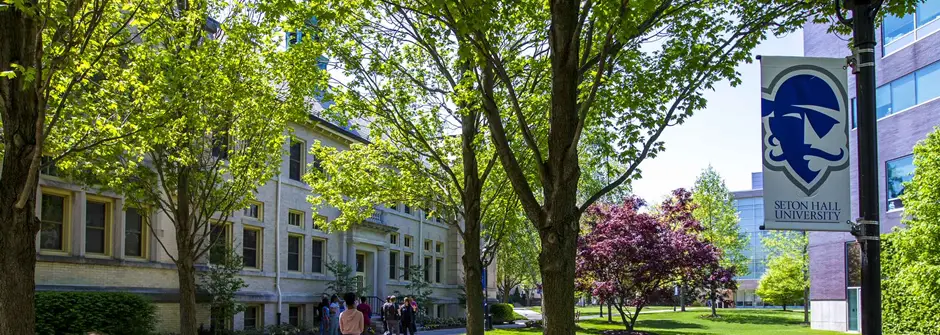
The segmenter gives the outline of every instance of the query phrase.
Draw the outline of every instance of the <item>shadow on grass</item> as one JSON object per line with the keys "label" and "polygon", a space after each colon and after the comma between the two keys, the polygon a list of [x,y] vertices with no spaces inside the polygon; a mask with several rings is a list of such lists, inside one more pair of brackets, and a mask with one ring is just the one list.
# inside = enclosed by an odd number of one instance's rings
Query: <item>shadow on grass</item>
{"label": "shadow on grass", "polygon": [[[641,320],[637,320],[636,329],[651,334],[661,335],[684,334],[694,335],[697,334],[709,334],[707,333],[699,333],[687,331],[690,329],[702,329],[707,328],[700,324],[670,320]],[[616,331],[625,330],[625,326],[619,322],[608,322],[605,320],[596,319],[598,320],[584,320],[577,324],[578,333],[597,334],[601,334],[606,331],[614,330]],[[681,328],[686,330],[679,331]]]}
{"label": "shadow on grass", "polygon": [[710,317],[710,315],[705,315],[701,317],[703,319],[716,322],[740,324],[750,324],[767,325],[771,324],[778,325],[800,325],[803,319],[796,319],[789,317],[783,316],[783,314],[788,314],[791,312],[775,311],[766,311],[768,312],[754,313],[719,313],[719,317],[715,318]]}
{"label": "shadow on grass", "polygon": [[707,328],[702,325],[694,323],[683,322],[672,320],[638,320],[636,327],[639,328],[664,329],[702,329]]}

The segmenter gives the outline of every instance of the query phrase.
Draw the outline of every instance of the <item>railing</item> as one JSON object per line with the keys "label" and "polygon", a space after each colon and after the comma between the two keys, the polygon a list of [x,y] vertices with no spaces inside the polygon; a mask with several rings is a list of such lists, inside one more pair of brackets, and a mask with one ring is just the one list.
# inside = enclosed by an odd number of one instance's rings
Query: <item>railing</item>
{"label": "railing", "polygon": [[384,303],[384,299],[381,298],[376,296],[368,296],[367,299],[367,304],[371,307],[372,313],[373,314],[369,316],[371,317],[373,316],[377,316],[381,315],[381,310],[382,306]]}
{"label": "railing", "polygon": [[381,209],[375,208],[373,214],[364,221],[366,221],[371,223],[380,224],[384,224],[383,217],[383,212]]}

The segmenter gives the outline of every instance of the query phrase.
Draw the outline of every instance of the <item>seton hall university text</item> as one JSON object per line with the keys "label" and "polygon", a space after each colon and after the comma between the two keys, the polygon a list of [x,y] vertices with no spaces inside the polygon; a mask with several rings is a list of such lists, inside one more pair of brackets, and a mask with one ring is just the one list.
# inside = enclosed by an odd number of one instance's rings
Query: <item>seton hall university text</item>
{"label": "seton hall university text", "polygon": [[839,222],[841,210],[839,206],[838,202],[826,201],[782,201],[774,201],[774,207],[775,219],[778,221],[786,221],[790,220],[797,221],[814,221]]}

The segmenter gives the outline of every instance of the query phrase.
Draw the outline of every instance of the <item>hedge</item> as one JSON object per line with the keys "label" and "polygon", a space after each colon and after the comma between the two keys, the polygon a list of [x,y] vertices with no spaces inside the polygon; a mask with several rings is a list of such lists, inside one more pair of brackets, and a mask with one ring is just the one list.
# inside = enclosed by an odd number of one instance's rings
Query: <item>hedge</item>
{"label": "hedge", "polygon": [[498,303],[490,305],[489,310],[492,317],[494,323],[502,323],[509,322],[517,320],[524,320],[526,318],[513,311],[513,304]]}
{"label": "hedge", "polygon": [[902,334],[940,335],[940,318],[936,317],[940,314],[940,304],[930,298],[926,292],[930,289],[922,287],[914,288],[910,287],[898,278],[898,274],[905,265],[899,256],[898,244],[899,232],[887,234],[882,234],[882,290],[882,300],[884,330],[889,333]]}
{"label": "hedge", "polygon": [[93,331],[111,335],[126,334],[148,334],[153,332],[155,324],[155,306],[147,299],[138,295],[123,293],[73,292],[37,292],[35,297],[36,307],[36,334],[44,335],[61,334],[85,334]]}

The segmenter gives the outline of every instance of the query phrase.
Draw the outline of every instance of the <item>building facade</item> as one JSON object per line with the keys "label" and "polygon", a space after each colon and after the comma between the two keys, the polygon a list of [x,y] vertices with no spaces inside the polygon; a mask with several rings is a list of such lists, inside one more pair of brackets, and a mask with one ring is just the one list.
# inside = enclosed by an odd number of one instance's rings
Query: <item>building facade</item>
{"label": "building facade", "polygon": [[[237,300],[247,306],[246,311],[227,321],[235,330],[282,323],[312,327],[315,308],[333,277],[325,265],[331,260],[338,260],[352,266],[368,296],[381,297],[404,292],[411,276],[423,276],[431,283],[433,304],[428,311],[431,317],[455,317],[464,315],[464,308],[458,299],[461,295],[463,246],[455,229],[427,216],[426,210],[400,205],[388,207],[378,206],[376,214],[366,221],[343,232],[327,233],[313,225],[313,218],[318,215],[330,220],[340,215],[336,209],[326,208],[314,212],[306,199],[313,190],[300,179],[304,171],[315,159],[306,153],[315,141],[342,149],[365,140],[355,132],[312,116],[310,124],[292,126],[291,142],[285,143],[279,175],[258,189],[253,203],[245,210],[234,213],[226,223],[216,226],[213,232],[214,238],[222,238],[245,258],[245,268],[240,275],[248,286],[237,293]],[[37,209],[45,228],[37,237],[39,253],[36,269],[37,291],[131,292],[149,297],[157,304],[158,330],[168,332],[179,331],[179,296],[177,270],[169,255],[175,253],[175,230],[168,218],[158,213],[151,216],[152,232],[142,223],[146,221],[134,208],[125,208],[122,196],[70,183],[53,175],[43,174],[37,194]],[[210,310],[201,304],[199,322],[209,327]],[[424,273],[404,273],[408,265],[422,265]],[[495,275],[491,275],[488,287],[495,289]]]}
{"label": "building facade", "polygon": [[[892,227],[900,225],[904,206],[898,198],[904,192],[903,183],[911,179],[913,171],[912,148],[940,123],[940,51],[940,19],[940,0],[928,0],[918,4],[915,13],[902,17],[887,15],[876,33],[876,101],[879,174],[879,196],[881,233],[889,233]],[[860,283],[859,254],[854,237],[847,233],[812,232],[809,239],[812,317],[811,328],[841,331],[859,331],[861,318],[859,288]],[[821,57],[843,57],[851,55],[847,37],[826,33],[828,25],[808,24],[804,27],[804,56]],[[850,166],[853,201],[853,217],[858,217],[858,178],[856,121],[852,107],[850,143],[851,161]],[[855,77],[849,73],[849,95],[855,105]]]}
{"label": "building facade", "polygon": [[764,218],[763,207],[762,172],[752,173],[752,185],[750,190],[737,191],[732,193],[739,218],[739,229],[749,239],[747,247],[744,252],[744,256],[748,259],[748,273],[737,277],[738,288],[735,292],[735,307],[764,307],[764,303],[755,293],[760,279],[766,269],[767,252],[763,245],[762,239],[769,232],[760,230]]}

